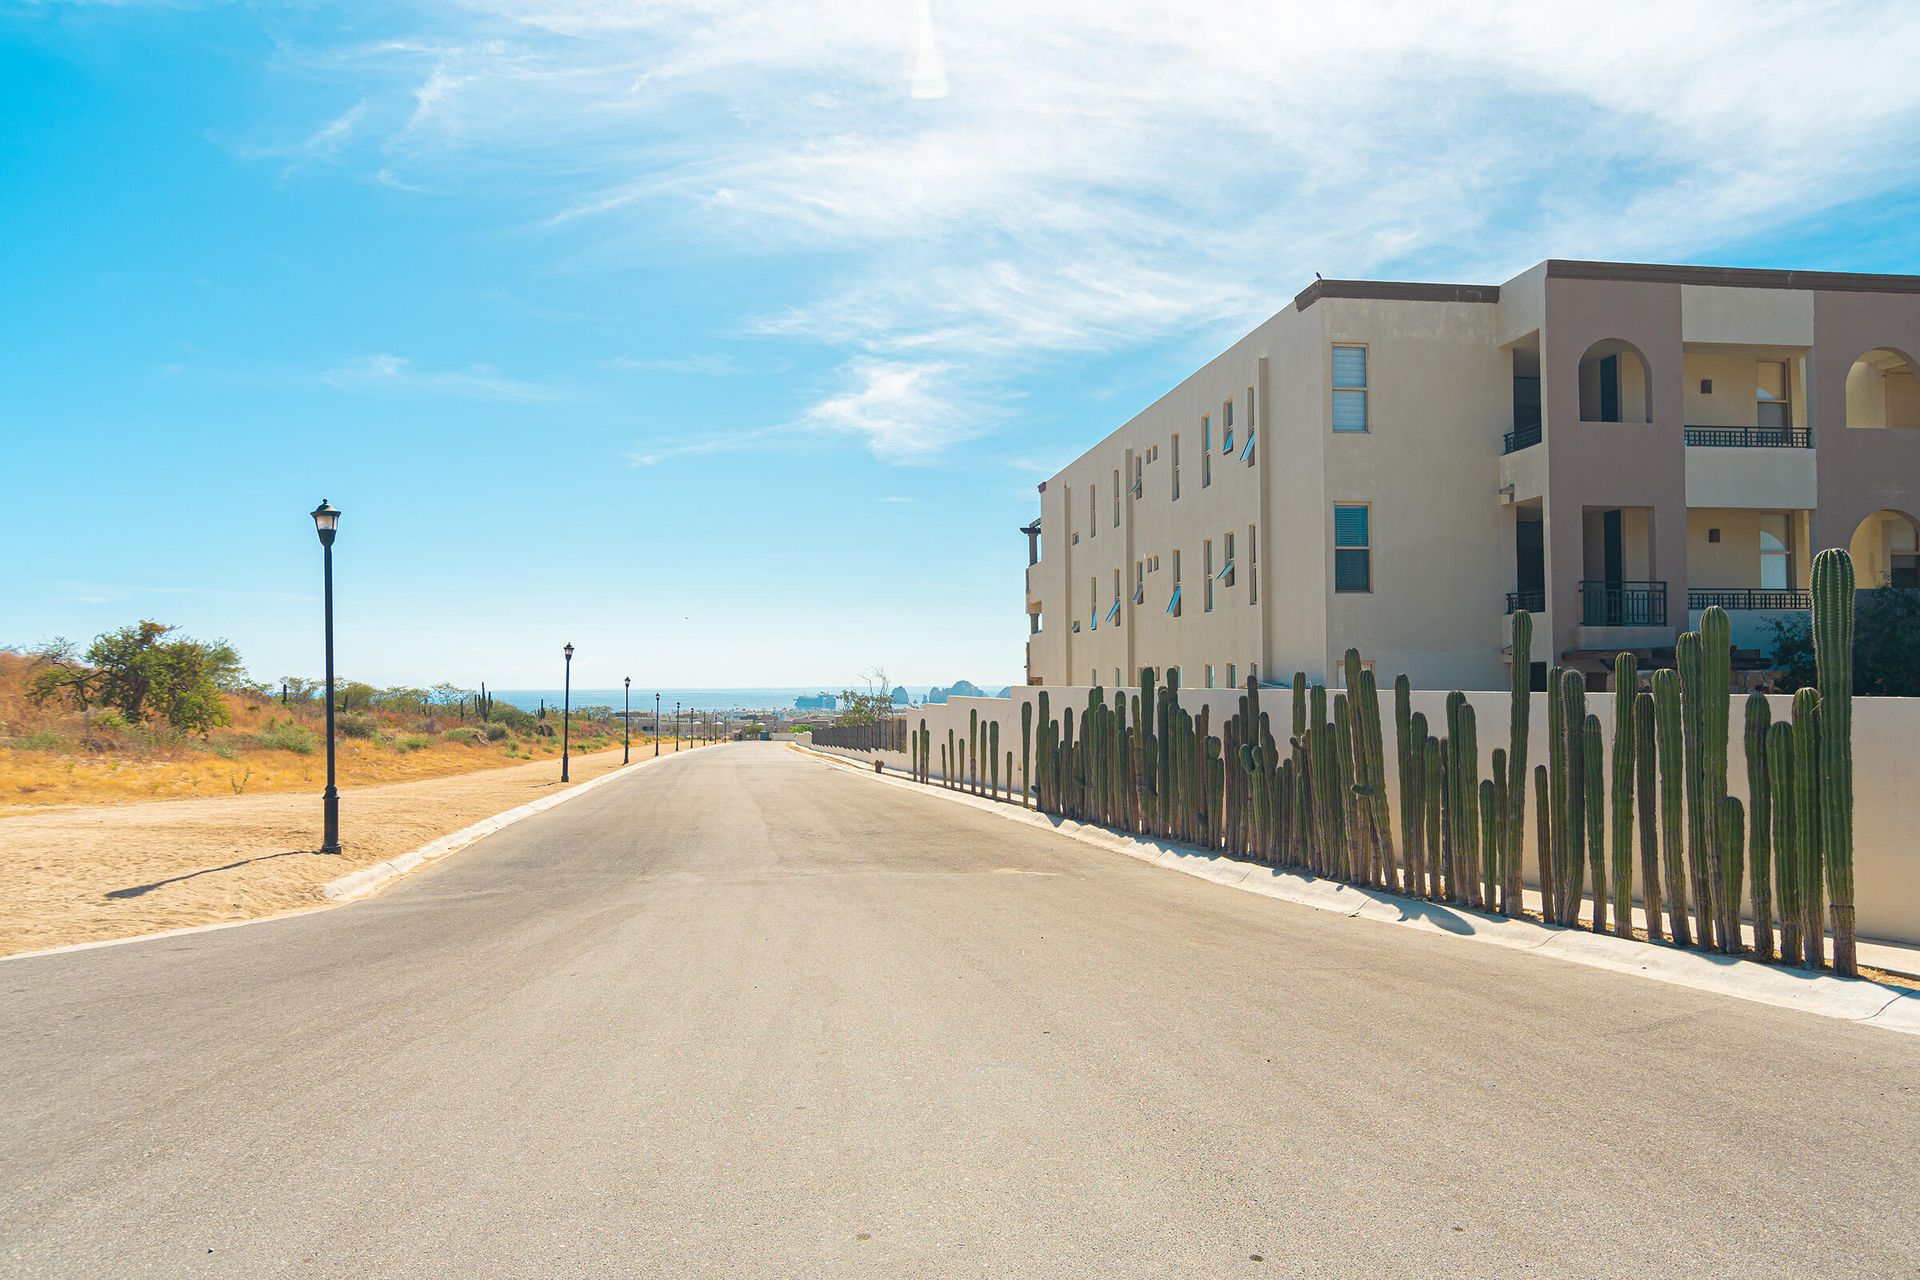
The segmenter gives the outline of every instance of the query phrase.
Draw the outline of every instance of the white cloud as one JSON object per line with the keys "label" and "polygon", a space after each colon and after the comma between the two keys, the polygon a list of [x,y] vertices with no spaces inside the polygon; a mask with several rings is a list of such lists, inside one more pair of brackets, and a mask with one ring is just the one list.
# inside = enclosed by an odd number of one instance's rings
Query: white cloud
{"label": "white cloud", "polygon": [[363,395],[413,395],[524,402],[545,402],[564,398],[562,391],[547,385],[507,378],[489,365],[475,365],[464,371],[434,371],[417,368],[412,360],[385,352],[357,359],[320,375],[322,381],[342,391]]}
{"label": "white cloud", "polygon": [[1920,82],[1907,65],[1920,40],[1920,5],[1882,3],[1623,0],[1599,14],[1585,4],[1318,4],[1233,0],[1189,7],[1156,0],[830,0],[778,7],[753,0],[473,0],[463,8],[427,10],[418,36],[322,56],[381,102],[385,178],[443,189],[508,173],[549,197],[548,224],[603,231],[609,253],[637,238],[697,244],[717,262],[776,250],[830,256],[827,283],[743,323],[838,351],[851,382],[808,414],[810,426],[849,434],[890,458],[921,458],[978,430],[972,409],[1038,361],[1244,327],[1281,306],[1315,272],[1497,281],[1545,256],[1698,258],[1735,239],[1909,182],[1920,128]]}

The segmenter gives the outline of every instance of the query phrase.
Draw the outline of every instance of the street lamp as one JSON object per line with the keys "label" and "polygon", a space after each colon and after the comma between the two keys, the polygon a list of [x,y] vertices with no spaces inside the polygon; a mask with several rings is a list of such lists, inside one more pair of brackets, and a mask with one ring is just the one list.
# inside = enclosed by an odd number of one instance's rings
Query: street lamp
{"label": "street lamp", "polygon": [[680,739],[682,723],[681,710],[681,704],[677,699],[676,704],[676,745],[675,749],[677,754],[680,748]]}
{"label": "street lamp", "polygon": [[563,734],[562,783],[569,781],[569,735],[570,713],[570,671],[574,647],[568,642],[563,649],[565,660],[565,675],[563,693]]}
{"label": "street lamp", "polygon": [[623,682],[625,703],[623,715],[623,765],[630,763],[630,693],[631,677],[626,677]]}
{"label": "street lamp", "polygon": [[341,851],[339,836],[339,801],[336,783],[335,718],[335,678],[331,549],[336,537],[340,512],[323,499],[322,503],[311,513],[323,551],[326,751],[326,786],[323,795],[323,836],[320,853],[338,855]]}
{"label": "street lamp", "polygon": [[659,740],[659,735],[661,712],[661,695],[657,690],[656,695],[656,715],[653,734],[654,744],[654,756],[658,757],[660,753]]}

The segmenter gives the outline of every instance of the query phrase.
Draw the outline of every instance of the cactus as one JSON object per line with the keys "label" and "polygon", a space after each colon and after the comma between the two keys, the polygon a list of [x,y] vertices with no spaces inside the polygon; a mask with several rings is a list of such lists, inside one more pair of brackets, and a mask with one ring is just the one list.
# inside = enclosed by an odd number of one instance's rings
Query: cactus
{"label": "cactus", "polygon": [[1708,702],[1702,636],[1692,631],[1679,637],[1677,663],[1681,687],[1685,790],[1686,794],[1690,880],[1698,941],[1702,947],[1720,947],[1720,918],[1716,903],[1719,878],[1710,843],[1717,820],[1708,816],[1715,806],[1708,792]]}
{"label": "cactus", "polygon": [[1509,732],[1506,842],[1502,852],[1504,893],[1511,903],[1511,914],[1519,914],[1522,906],[1522,867],[1524,843],[1524,825],[1529,746],[1533,626],[1530,613],[1520,609],[1512,617],[1512,648]]}
{"label": "cactus", "polygon": [[1443,897],[1443,872],[1444,866],[1442,824],[1443,793],[1446,783],[1443,745],[1437,736],[1428,736],[1423,744],[1424,845],[1428,879],[1428,896],[1437,899]]}
{"label": "cactus", "polygon": [[1430,781],[1426,766],[1425,748],[1429,729],[1424,713],[1411,713],[1402,734],[1406,743],[1408,781],[1401,794],[1402,820],[1406,845],[1407,871],[1406,891],[1417,896],[1428,892],[1426,879],[1430,856],[1426,843],[1426,794]]}
{"label": "cactus", "polygon": [[1651,692],[1638,692],[1634,704],[1635,768],[1638,799],[1640,870],[1647,933],[1650,941],[1664,940],[1659,851],[1659,793],[1656,769],[1656,706]]}
{"label": "cactus", "polygon": [[[1481,865],[1476,871],[1476,876],[1483,876],[1489,862],[1496,857],[1498,835],[1497,824],[1496,786],[1492,778],[1480,780],[1476,793],[1478,823],[1477,836],[1481,853]],[[1481,891],[1483,909],[1492,910],[1494,903],[1483,881]],[[1504,760],[1504,750],[1500,754]]]}
{"label": "cactus", "polygon": [[1637,664],[1633,653],[1616,654],[1615,671],[1614,732],[1611,787],[1612,809],[1611,885],[1614,931],[1621,937],[1632,937],[1632,912],[1631,903],[1634,832],[1633,797],[1637,743],[1634,704],[1638,688]]}
{"label": "cactus", "polygon": [[1561,919],[1561,893],[1560,872],[1565,856],[1565,782],[1568,772],[1566,759],[1567,749],[1563,721],[1563,669],[1555,665],[1550,671],[1547,684],[1548,798],[1550,807],[1544,829],[1549,837],[1538,847],[1539,877],[1543,901],[1543,920],[1553,924]]}
{"label": "cactus", "polygon": [[1503,866],[1507,831],[1508,787],[1507,753],[1505,748],[1494,748],[1491,758],[1491,777],[1481,790],[1482,825],[1481,865],[1483,904],[1490,911],[1497,909],[1501,914],[1512,914],[1514,904],[1507,898]]}
{"label": "cactus", "polygon": [[1800,856],[1796,834],[1794,756],[1794,728],[1785,720],[1769,725],[1766,741],[1767,776],[1771,802],[1772,840],[1775,863],[1774,883],[1777,889],[1781,924],[1780,957],[1785,963],[1798,962],[1803,952],[1801,930],[1801,902],[1798,884]]}
{"label": "cactus", "polygon": [[1717,605],[1703,611],[1700,629],[1702,654],[1703,770],[1703,803],[1705,813],[1709,872],[1713,877],[1716,931],[1721,951],[1735,955],[1741,950],[1740,883],[1742,864],[1727,855],[1728,839],[1720,827],[1728,785],[1731,641],[1728,614]]}
{"label": "cactus", "polygon": [[1812,627],[1820,702],[1820,806],[1822,829],[1821,847],[1834,927],[1833,967],[1841,976],[1857,975],[1853,851],[1853,784],[1851,718],[1852,709],[1855,572],[1849,552],[1831,548],[1818,553],[1812,567]]}
{"label": "cactus", "polygon": [[[997,715],[989,724],[989,736],[991,767],[990,771],[991,794],[997,799],[1000,794],[999,762],[1000,758],[1000,723]],[[1009,769],[1007,781],[1011,787],[1011,773]]]}
{"label": "cactus", "polygon": [[1824,890],[1825,827],[1822,806],[1825,799],[1821,775],[1821,736],[1825,728],[1823,699],[1816,688],[1802,688],[1794,695],[1793,712],[1794,750],[1793,754],[1794,814],[1798,863],[1796,879],[1800,908],[1801,960],[1806,966],[1817,969],[1823,966],[1825,949]]}
{"label": "cactus", "polygon": [[[1384,749],[1378,691],[1374,672],[1362,669],[1358,674],[1357,694],[1359,701],[1356,729],[1361,735],[1360,750],[1366,766],[1365,792],[1361,799],[1369,814],[1368,827],[1373,863],[1373,882],[1390,891],[1399,891],[1399,879],[1384,768]],[[1357,651],[1350,651],[1358,663]]]}
{"label": "cactus", "polygon": [[1767,742],[1771,726],[1771,710],[1765,695],[1756,692],[1749,695],[1745,710],[1745,748],[1750,806],[1750,832],[1747,848],[1754,918],[1755,951],[1761,959],[1770,961],[1774,954],[1772,893],[1770,872],[1771,854],[1771,782],[1768,769]]}
{"label": "cactus", "polygon": [[1049,694],[1043,689],[1038,695],[1036,713],[1037,733],[1035,753],[1038,767],[1034,790],[1036,807],[1044,811],[1050,806],[1049,779],[1051,752],[1048,748],[1051,724]]}
{"label": "cactus", "polygon": [[1561,676],[1561,733],[1565,743],[1561,760],[1565,771],[1555,838],[1559,860],[1555,873],[1559,923],[1570,927],[1577,924],[1584,887],[1585,864],[1584,849],[1585,833],[1586,781],[1584,725],[1585,713],[1583,676],[1577,671],[1565,670]]}
{"label": "cactus", "polygon": [[[1721,800],[1718,830],[1722,841],[1721,850],[1724,866],[1744,866],[1745,846],[1745,814],[1740,799],[1728,795]],[[1733,925],[1730,933],[1731,951],[1737,954],[1742,949],[1738,905],[1739,900],[1736,896],[1733,900]]]}
{"label": "cactus", "polygon": [[1598,717],[1590,713],[1585,716],[1582,730],[1583,760],[1585,775],[1585,814],[1587,826],[1587,845],[1593,889],[1594,906],[1592,928],[1595,933],[1605,932],[1608,909],[1607,864],[1605,837],[1606,799],[1604,773],[1604,736]]}
{"label": "cactus", "polygon": [[1657,728],[1663,844],[1664,887],[1670,937],[1677,945],[1688,946],[1692,938],[1689,920],[1688,878],[1684,868],[1683,818],[1685,766],[1684,753],[1684,710],[1678,674],[1673,668],[1654,671],[1651,681]]}
{"label": "cactus", "polygon": [[1543,896],[1542,907],[1542,919],[1549,924],[1554,921],[1553,906],[1546,888],[1551,882],[1552,820],[1550,770],[1545,763],[1534,767],[1533,784],[1536,814],[1536,837]]}
{"label": "cactus", "polygon": [[1032,802],[1031,753],[1033,718],[1033,704],[1023,700],[1021,706],[1021,780],[1023,804],[1031,807]]}
{"label": "cactus", "polygon": [[1412,734],[1411,689],[1409,677],[1403,673],[1394,680],[1394,713],[1401,850],[1406,862],[1406,887],[1409,892],[1418,892],[1415,864],[1415,831],[1417,824],[1416,811],[1412,797],[1415,751]]}

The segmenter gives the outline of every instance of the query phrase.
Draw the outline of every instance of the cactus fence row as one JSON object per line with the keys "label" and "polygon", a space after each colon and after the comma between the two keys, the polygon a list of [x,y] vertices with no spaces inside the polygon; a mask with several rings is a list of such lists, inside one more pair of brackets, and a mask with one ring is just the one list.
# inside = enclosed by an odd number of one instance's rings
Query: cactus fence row
{"label": "cactus fence row", "polygon": [[[1513,615],[1513,682],[1507,747],[1492,750],[1490,776],[1481,778],[1476,713],[1462,692],[1448,693],[1439,725],[1413,710],[1407,676],[1393,682],[1395,759],[1385,760],[1379,689],[1356,649],[1345,654],[1345,691],[1330,691],[1297,672],[1277,729],[1271,691],[1250,679],[1234,713],[1216,725],[1207,706],[1192,714],[1149,668],[1135,691],[1091,689],[1084,705],[1055,708],[1048,690],[1021,707],[1018,774],[1010,743],[1002,760],[998,720],[970,713],[966,734],[935,743],[924,719],[885,734],[892,749],[909,753],[914,778],[1095,824],[1502,915],[1523,913],[1522,864],[1529,778],[1534,798],[1542,914],[1549,922],[1632,936],[1636,851],[1647,935],[1654,940],[1821,968],[1830,918],[1835,972],[1855,973],[1851,739],[1853,565],[1845,551],[1827,550],[1812,565],[1818,684],[1795,695],[1790,721],[1774,722],[1764,695],[1749,696],[1743,734],[1750,808],[1728,794],[1730,639],[1725,611],[1706,609],[1699,631],[1680,636],[1675,666],[1642,676],[1631,653],[1616,658],[1610,745],[1579,672],[1556,667],[1548,674],[1546,761],[1529,762],[1533,620],[1524,610]],[[1385,779],[1393,768],[1401,812],[1395,822]],[[1749,912],[1755,925],[1750,946],[1741,925]]]}

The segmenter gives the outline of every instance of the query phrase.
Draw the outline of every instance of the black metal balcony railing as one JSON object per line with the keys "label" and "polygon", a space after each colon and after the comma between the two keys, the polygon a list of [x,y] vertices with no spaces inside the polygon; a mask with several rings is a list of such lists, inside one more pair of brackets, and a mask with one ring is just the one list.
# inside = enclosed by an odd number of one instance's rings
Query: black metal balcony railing
{"label": "black metal balcony railing", "polygon": [[1743,447],[1808,448],[1812,446],[1811,429],[1806,427],[1749,427],[1685,426],[1684,431],[1684,443],[1689,446],[1702,447]]}
{"label": "black metal balcony railing", "polygon": [[1542,438],[1541,423],[1536,422],[1517,427],[1503,436],[1503,454],[1510,454],[1539,443]]}
{"label": "black metal balcony railing", "polygon": [[1581,583],[1583,626],[1664,626],[1667,622],[1667,582],[1652,580],[1586,580]]}
{"label": "black metal balcony railing", "polygon": [[1545,590],[1528,590],[1507,592],[1505,612],[1510,615],[1520,610],[1525,610],[1531,613],[1544,613]]}
{"label": "black metal balcony railing", "polygon": [[1793,589],[1726,588],[1690,588],[1688,592],[1688,609],[1701,610],[1714,606],[1731,611],[1786,611],[1811,609],[1811,591]]}

